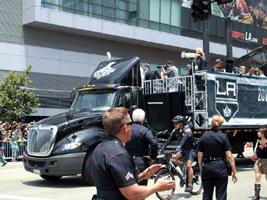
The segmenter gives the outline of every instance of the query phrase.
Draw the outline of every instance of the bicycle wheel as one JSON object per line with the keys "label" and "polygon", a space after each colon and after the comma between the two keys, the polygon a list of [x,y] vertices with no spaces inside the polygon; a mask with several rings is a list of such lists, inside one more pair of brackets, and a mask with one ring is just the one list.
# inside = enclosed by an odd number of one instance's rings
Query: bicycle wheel
{"label": "bicycle wheel", "polygon": [[[173,189],[164,191],[156,192],[157,197],[162,200],[166,200],[170,199],[173,195],[175,190],[175,185]],[[156,176],[156,177],[154,181],[155,184],[158,180],[167,176],[170,176],[169,180],[170,179],[175,180],[175,179],[172,173],[171,173],[166,169],[161,169]]]}
{"label": "bicycle wheel", "polygon": [[202,191],[203,187],[202,180],[201,181],[201,176],[199,175],[194,175],[193,178],[192,183],[193,189],[189,192],[193,195],[197,195]]}

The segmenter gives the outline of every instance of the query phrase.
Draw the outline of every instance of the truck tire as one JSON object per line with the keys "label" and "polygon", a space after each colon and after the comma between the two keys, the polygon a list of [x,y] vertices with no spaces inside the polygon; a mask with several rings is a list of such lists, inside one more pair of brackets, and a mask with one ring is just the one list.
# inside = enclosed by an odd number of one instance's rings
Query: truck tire
{"label": "truck tire", "polygon": [[51,181],[55,181],[59,180],[62,176],[53,176],[45,175],[41,175],[39,176],[46,180]]}
{"label": "truck tire", "polygon": [[85,159],[82,172],[82,177],[85,182],[86,183],[92,186],[94,185],[93,174],[92,166],[91,162],[91,158],[92,156],[93,150],[89,152],[88,153]]}

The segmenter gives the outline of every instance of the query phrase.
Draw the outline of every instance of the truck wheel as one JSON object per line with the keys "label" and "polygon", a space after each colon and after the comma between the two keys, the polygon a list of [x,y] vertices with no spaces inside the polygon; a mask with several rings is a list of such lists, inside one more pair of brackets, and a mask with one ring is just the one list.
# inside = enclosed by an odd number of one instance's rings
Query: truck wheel
{"label": "truck wheel", "polygon": [[88,184],[93,186],[94,184],[93,178],[93,174],[91,160],[92,155],[93,151],[90,151],[87,155],[83,166],[82,175],[83,180]]}
{"label": "truck wheel", "polygon": [[46,180],[51,181],[55,181],[59,180],[62,176],[53,176],[45,175],[41,175],[39,176]]}

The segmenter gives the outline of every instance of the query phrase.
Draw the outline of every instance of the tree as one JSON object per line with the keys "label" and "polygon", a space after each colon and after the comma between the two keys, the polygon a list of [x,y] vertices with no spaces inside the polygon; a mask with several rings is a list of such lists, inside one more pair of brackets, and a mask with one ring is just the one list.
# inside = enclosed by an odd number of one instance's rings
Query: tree
{"label": "tree", "polygon": [[33,65],[29,65],[28,69],[24,69],[23,73],[13,72],[15,71],[10,71],[6,77],[4,77],[2,82],[0,82],[0,119],[3,121],[7,121],[11,119],[18,121],[21,117],[24,114],[28,115],[29,114],[37,112],[37,109],[40,105],[38,95],[34,94],[33,90],[27,86],[34,84],[29,78],[28,76],[30,73]]}

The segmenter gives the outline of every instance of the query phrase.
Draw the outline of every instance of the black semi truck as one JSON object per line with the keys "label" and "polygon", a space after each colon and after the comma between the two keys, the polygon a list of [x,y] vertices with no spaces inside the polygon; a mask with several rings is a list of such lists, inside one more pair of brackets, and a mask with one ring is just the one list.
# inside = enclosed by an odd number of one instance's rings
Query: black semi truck
{"label": "black semi truck", "polygon": [[81,174],[84,180],[89,184],[93,184],[93,177],[90,162],[92,153],[96,146],[106,137],[101,121],[103,113],[110,108],[124,106],[131,112],[137,108],[143,108],[146,112],[147,122],[153,133],[157,134],[157,137],[164,141],[168,136],[173,127],[171,120],[175,115],[182,115],[186,117],[188,123],[196,136],[200,136],[210,127],[211,119],[214,114],[221,114],[225,120],[222,130],[228,135],[234,149],[241,156],[244,149],[244,145],[247,141],[256,142],[258,128],[267,124],[267,79],[259,77],[250,77],[227,73],[202,71],[194,73],[194,75],[167,79],[156,79],[151,82],[141,80],[140,67],[140,61],[138,57],[128,59],[119,59],[101,62],[90,78],[87,85],[79,88],[74,88],[75,98],[69,111],[61,114],[44,119],[34,124],[28,132],[28,142],[23,161],[25,170],[38,174],[43,178],[49,180],[55,180],[65,176]]}

